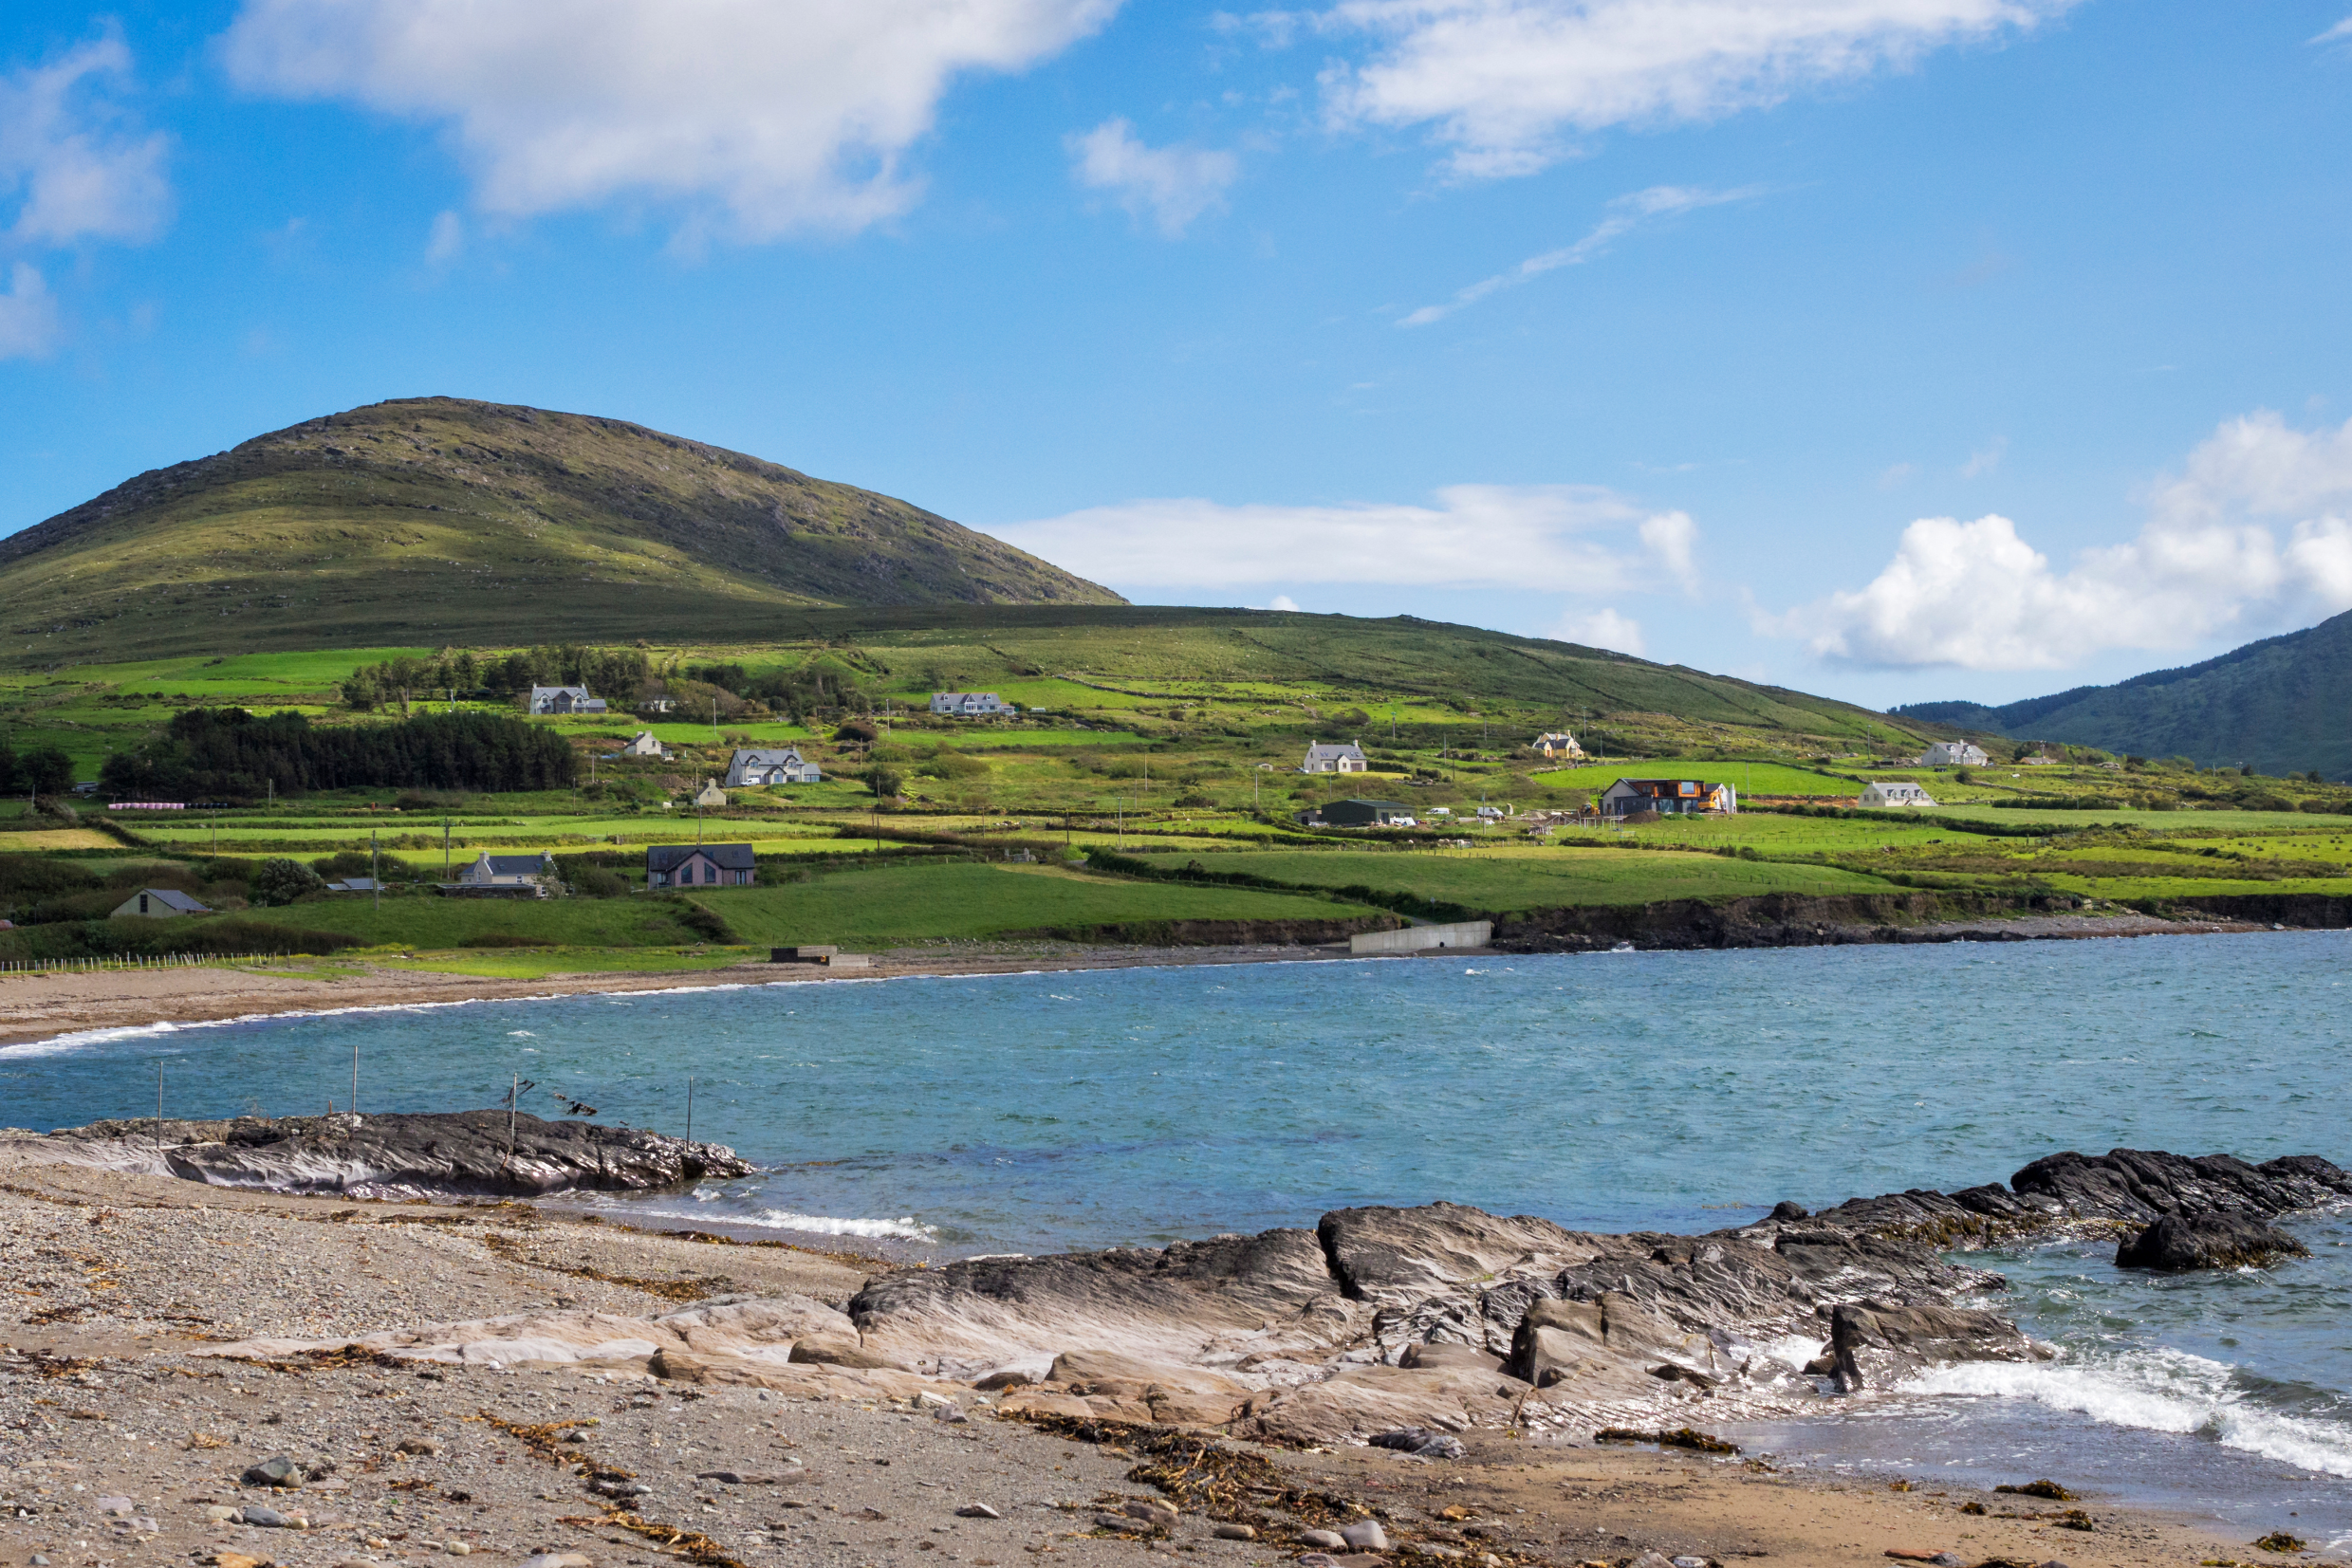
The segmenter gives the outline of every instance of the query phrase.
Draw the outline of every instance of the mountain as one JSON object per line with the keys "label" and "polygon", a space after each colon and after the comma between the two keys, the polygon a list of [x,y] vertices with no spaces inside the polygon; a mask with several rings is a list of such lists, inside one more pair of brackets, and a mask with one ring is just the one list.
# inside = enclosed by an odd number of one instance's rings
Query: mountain
{"label": "mountain", "polygon": [[2084,687],[1997,707],[1963,702],[1917,703],[1893,710],[1901,718],[2029,740],[2050,740],[2152,757],[2186,756],[2206,766],[2248,764],[2271,776],[2315,769],[2329,779],[2352,779],[2352,725],[2347,725],[2347,704],[2352,702],[2352,612],[2306,630],[2260,640],[2198,664],[2145,673],[2113,685]]}
{"label": "mountain", "polygon": [[431,397],[379,403],[258,436],[228,452],[142,474],[102,496],[0,541],[0,656],[37,661],[132,658],[194,651],[474,641],[510,644],[543,638],[701,637],[798,607],[1124,603],[1117,594],[908,503],[620,420]]}

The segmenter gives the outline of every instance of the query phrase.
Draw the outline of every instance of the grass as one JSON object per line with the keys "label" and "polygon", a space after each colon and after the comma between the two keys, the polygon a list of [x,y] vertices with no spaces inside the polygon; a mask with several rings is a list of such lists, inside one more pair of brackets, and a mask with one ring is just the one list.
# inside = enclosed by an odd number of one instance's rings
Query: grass
{"label": "grass", "polygon": [[731,947],[669,950],[639,948],[623,950],[565,948],[555,949],[424,951],[369,957],[380,968],[416,972],[446,973],[490,979],[538,980],[565,974],[642,972],[704,972],[768,956],[764,949]]}
{"label": "grass", "polygon": [[1033,930],[1173,921],[1330,921],[1366,914],[1365,909],[1314,896],[1240,889],[1178,887],[1082,874],[1043,866],[907,862],[892,866],[839,872],[802,883],[697,894],[697,899],[721,915],[741,939],[764,946],[829,943],[856,949],[885,948],[936,940],[977,939]]}
{"label": "grass", "polygon": [[[1853,894],[1895,891],[1880,877],[1828,866],[1735,859],[1715,856],[1623,849],[1511,847],[1451,852],[1244,851],[1199,858],[1205,870],[1241,873],[1320,889],[1358,886],[1412,894],[1494,914],[1550,908],[1749,896],[1767,893]],[[1191,857],[1156,853],[1137,857],[1163,868],[1182,867]]]}
{"label": "grass", "polygon": [[1684,760],[1650,760],[1590,765],[1530,774],[1532,781],[1549,788],[1598,793],[1623,777],[1675,777],[1731,783],[1741,797],[1764,796],[1854,797],[1861,787],[1852,781],[1811,770],[1765,762]]}
{"label": "grass", "polygon": [[371,946],[401,945],[422,949],[455,949],[468,937],[500,934],[532,937],[575,948],[632,948],[691,946],[701,938],[677,921],[685,907],[667,898],[638,896],[604,899],[566,898],[529,900],[443,898],[426,894],[385,897],[380,909],[363,896],[339,897],[243,912],[243,917],[298,929],[336,932],[357,936]]}

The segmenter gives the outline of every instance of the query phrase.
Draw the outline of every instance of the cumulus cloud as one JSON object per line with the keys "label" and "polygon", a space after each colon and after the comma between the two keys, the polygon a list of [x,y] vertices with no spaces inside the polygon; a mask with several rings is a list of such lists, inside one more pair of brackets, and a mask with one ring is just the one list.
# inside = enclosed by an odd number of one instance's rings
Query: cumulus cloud
{"label": "cumulus cloud", "polygon": [[1287,595],[1275,595],[1266,607],[1272,611],[1297,613],[1300,609],[1298,603]]}
{"label": "cumulus cloud", "polygon": [[1074,161],[1073,175],[1083,186],[1115,194],[1129,213],[1140,219],[1148,215],[1165,236],[1176,237],[1199,215],[1223,204],[1224,194],[1239,175],[1238,159],[1230,152],[1176,146],[1153,149],[1136,138],[1129,120],[1115,118],[1066,142]]}
{"label": "cumulus cloud", "polygon": [[40,271],[31,266],[21,262],[14,265],[8,292],[0,293],[0,360],[18,358],[38,358],[49,352],[57,341],[60,329],[56,304]]}
{"label": "cumulus cloud", "polygon": [[139,243],[157,236],[170,222],[174,201],[165,170],[170,144],[165,135],[139,131],[113,95],[129,81],[133,56],[119,37],[109,34],[72,49],[49,63],[21,69],[0,78],[0,197],[16,203],[9,231],[20,244],[65,245],[89,238]]}
{"label": "cumulus cloud", "polygon": [[248,90],[293,98],[346,100],[383,112],[444,125],[474,174],[477,205],[500,215],[528,216],[627,198],[681,204],[700,226],[758,241],[800,230],[853,231],[906,210],[920,189],[903,165],[909,149],[932,128],[939,101],[956,75],[976,70],[1016,71],[1057,52],[1104,23],[1118,0],[248,0],[225,39],[229,71]]}
{"label": "cumulus cloud", "polygon": [[1597,594],[1643,589],[1690,579],[1697,528],[1686,513],[1651,512],[1601,487],[1457,485],[1435,491],[1435,506],[1360,502],[1328,506],[1230,505],[1195,498],[1137,500],[991,530],[1018,546],[1097,581],[1137,587],[1239,588],[1270,583],[1334,582],[1517,588]]}
{"label": "cumulus cloud", "polygon": [[2260,629],[2352,609],[2352,421],[2333,430],[2298,431],[2274,413],[2263,411],[2224,423],[2173,473],[2149,488],[2147,522],[2131,542],[2084,550],[2062,572],[2005,517],[1918,519],[1906,527],[1890,563],[1870,583],[1767,622],[1767,629],[1805,636],[1815,653],[1832,660],[1873,667],[1949,665],[1984,670],[2065,669],[2103,649],[2180,649],[2233,628]]}
{"label": "cumulus cloud", "polygon": [[1328,111],[1339,125],[1433,126],[1457,175],[1475,178],[1530,174],[1566,155],[1572,136],[1611,127],[1701,122],[1780,101],[1797,91],[1908,65],[1933,48],[2025,28],[2069,8],[2073,0],[1343,0],[1311,16],[1319,31],[1366,35],[1377,42],[1374,59],[1325,72]]}
{"label": "cumulus cloud", "polygon": [[1568,613],[1557,622],[1549,634],[1555,639],[1641,656],[1645,651],[1644,637],[1639,622],[1621,615],[1615,608],[1604,608],[1587,614]]}
{"label": "cumulus cloud", "polygon": [[1556,269],[1583,264],[1604,252],[1611,243],[1651,219],[1753,197],[1763,192],[1759,185],[1725,191],[1659,186],[1614,198],[1602,221],[1592,231],[1569,246],[1530,257],[1507,272],[1494,275],[1458,290],[1450,301],[1415,309],[1399,321],[1399,326],[1412,327],[1435,323],[1502,289],[1517,286]]}

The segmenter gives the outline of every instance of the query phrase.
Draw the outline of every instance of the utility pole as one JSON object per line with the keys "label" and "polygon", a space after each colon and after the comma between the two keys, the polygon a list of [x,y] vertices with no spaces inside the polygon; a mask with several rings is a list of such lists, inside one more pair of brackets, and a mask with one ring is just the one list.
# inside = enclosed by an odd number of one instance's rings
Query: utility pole
{"label": "utility pole", "polygon": [[380,867],[379,836],[376,830],[371,829],[371,890],[372,909],[380,912]]}

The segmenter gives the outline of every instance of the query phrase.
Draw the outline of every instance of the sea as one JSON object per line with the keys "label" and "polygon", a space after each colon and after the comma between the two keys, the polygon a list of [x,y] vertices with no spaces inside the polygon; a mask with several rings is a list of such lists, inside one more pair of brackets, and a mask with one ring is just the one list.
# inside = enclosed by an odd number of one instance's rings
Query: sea
{"label": "sea", "polygon": [[[1881,1191],[1998,1181],[2045,1153],[2121,1147],[2263,1158],[2306,1152],[2352,1165],[2344,1056],[2352,934],[2275,932],[2028,943],[1311,962],[777,984],[375,1009],[90,1032],[0,1048],[0,1123],[46,1128],[155,1113],[192,1117],[349,1109],[355,1061],[362,1113],[519,1103],[545,1116],[589,1105],[600,1118],[732,1145],[760,1171],[689,1193],[599,1201],[614,1213],[934,1257],[1054,1251],[1307,1225],[1331,1207],[1451,1200],[1592,1229],[1708,1230],[1752,1221],[1785,1198],[1814,1208]],[[2312,1256],[2264,1270],[2161,1278],[2114,1268],[2111,1245],[2065,1243],[1971,1256],[2010,1281],[1997,1303],[2059,1353],[2046,1364],[1963,1366],[1725,1436],[1809,1470],[1982,1485],[2050,1477],[2083,1492],[2352,1544],[2352,1213],[2288,1218]]]}

